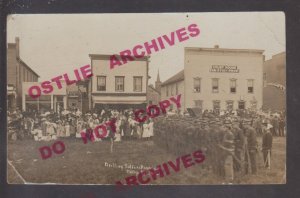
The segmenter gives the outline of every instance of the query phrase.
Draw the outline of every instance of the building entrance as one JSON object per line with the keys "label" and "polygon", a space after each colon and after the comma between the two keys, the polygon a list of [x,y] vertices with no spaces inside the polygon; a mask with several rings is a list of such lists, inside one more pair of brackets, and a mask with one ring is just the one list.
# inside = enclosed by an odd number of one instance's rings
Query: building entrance
{"label": "building entrance", "polygon": [[239,101],[238,106],[239,109],[245,109],[245,101]]}

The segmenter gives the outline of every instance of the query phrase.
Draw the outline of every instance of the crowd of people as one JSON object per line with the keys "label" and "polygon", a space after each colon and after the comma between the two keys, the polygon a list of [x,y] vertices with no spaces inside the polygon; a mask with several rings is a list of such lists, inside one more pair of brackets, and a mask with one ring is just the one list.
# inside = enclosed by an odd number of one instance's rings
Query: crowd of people
{"label": "crowd of people", "polygon": [[[65,109],[58,113],[51,111],[43,113],[37,112],[22,112],[18,110],[12,112],[8,112],[8,128],[9,138],[14,140],[26,138],[31,138],[37,141],[47,141],[54,140],[58,138],[81,138],[81,132],[88,133],[97,126],[113,119],[115,120],[116,130],[115,132],[109,130],[107,138],[113,137],[114,141],[117,141],[133,139],[151,139],[153,135],[153,120],[150,119],[143,123],[139,123],[133,119],[133,109],[120,110],[110,109],[95,110],[83,114],[82,112],[77,109],[71,110],[65,110]],[[98,139],[95,134],[96,141],[100,141],[103,139]]]}
{"label": "crowd of people", "polygon": [[[47,141],[54,140],[58,138],[82,138],[81,133],[83,132],[87,134],[98,125],[114,119],[116,130],[113,132],[110,128],[107,138],[99,139],[94,135],[96,141],[101,141],[107,139],[112,141],[133,140],[143,139],[148,140],[153,140],[159,146],[179,156],[185,153],[188,153],[200,148],[204,151],[207,157],[205,166],[218,176],[222,177],[229,182],[233,181],[236,175],[251,174],[257,174],[257,152],[262,150],[264,166],[269,169],[271,165],[271,159],[272,141],[274,136],[286,136],[285,117],[285,113],[269,114],[250,111],[230,112],[224,112],[204,111],[200,117],[193,117],[184,112],[168,113],[159,117],[142,122],[137,122],[134,118],[134,109],[119,110],[109,109],[94,110],[84,114],[77,109],[72,111],[68,110],[63,110],[59,113],[53,112],[46,112],[42,114],[38,112],[22,112],[18,110],[14,112],[8,112],[8,126],[9,138],[13,140],[28,138],[34,139],[36,141]],[[258,146],[257,137],[262,137],[262,143]]]}
{"label": "crowd of people", "polygon": [[[273,136],[285,136],[285,118],[284,113],[271,115],[267,114],[259,114],[255,112],[246,111],[235,114],[229,113],[217,113],[206,111],[201,118],[193,117],[195,118],[180,116],[161,117],[155,120],[154,131],[156,144],[177,155],[181,155],[200,148],[205,153],[206,159],[205,168],[209,169],[217,176],[224,179],[224,181],[229,183],[233,182],[236,177],[248,174],[257,174],[257,154],[260,150],[263,155],[264,168],[270,169],[271,165],[271,157]],[[262,137],[262,143],[258,144],[258,137]],[[282,123],[277,125],[277,123]]]}

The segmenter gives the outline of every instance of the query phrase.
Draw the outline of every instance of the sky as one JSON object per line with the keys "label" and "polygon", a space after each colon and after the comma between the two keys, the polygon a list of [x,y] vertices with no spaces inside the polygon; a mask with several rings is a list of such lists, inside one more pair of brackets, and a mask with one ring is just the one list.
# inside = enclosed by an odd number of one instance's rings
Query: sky
{"label": "sky", "polygon": [[59,75],[66,73],[73,73],[73,70],[90,63],[89,54],[116,54],[126,49],[132,49],[135,45],[149,42],[153,39],[194,23],[197,24],[201,31],[200,35],[180,43],[176,42],[174,46],[168,47],[164,50],[151,54],[149,69],[150,80],[150,84],[154,84],[159,68],[160,78],[163,82],[184,68],[184,47],[198,47],[211,48],[218,44],[220,48],[247,49],[258,49],[265,50],[264,54],[268,60],[274,55],[286,50],[285,27],[285,16],[283,12],[211,12],[209,13],[180,13],[118,14],[19,14],[9,15],[7,19],[7,39],[8,43],[15,43],[15,37],[20,37],[20,56],[22,60],[41,76],[39,81],[48,80]]}

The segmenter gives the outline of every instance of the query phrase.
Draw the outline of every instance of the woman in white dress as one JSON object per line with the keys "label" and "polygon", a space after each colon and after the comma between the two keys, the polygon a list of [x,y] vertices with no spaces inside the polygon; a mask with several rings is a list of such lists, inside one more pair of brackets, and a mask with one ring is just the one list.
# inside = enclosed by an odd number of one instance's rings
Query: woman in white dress
{"label": "woman in white dress", "polygon": [[66,121],[65,126],[65,137],[70,137],[70,125],[68,121]]}
{"label": "woman in white dress", "polygon": [[149,121],[148,121],[144,123],[143,126],[143,131],[142,138],[147,139],[150,137],[149,124],[148,125]]}
{"label": "woman in white dress", "polygon": [[154,135],[154,133],[153,124],[154,124],[152,119],[150,117],[149,121],[150,121],[148,125],[149,130],[148,128],[149,132],[149,136],[150,140]]}
{"label": "woman in white dress", "polygon": [[118,118],[116,122],[116,129],[115,138],[115,142],[120,142],[121,140],[121,131],[120,130],[121,120]]}
{"label": "woman in white dress", "polygon": [[76,134],[76,138],[81,138],[82,125],[83,123],[81,119],[78,119],[77,121]]}
{"label": "woman in white dress", "polygon": [[64,133],[65,135],[64,130],[65,132],[63,124],[61,120],[58,120],[57,123],[57,137],[64,137]]}

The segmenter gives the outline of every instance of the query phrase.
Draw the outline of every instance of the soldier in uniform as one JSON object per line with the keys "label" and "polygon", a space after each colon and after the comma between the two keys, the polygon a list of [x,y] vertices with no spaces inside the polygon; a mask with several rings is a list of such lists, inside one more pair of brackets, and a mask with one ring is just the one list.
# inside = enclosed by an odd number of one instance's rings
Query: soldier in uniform
{"label": "soldier in uniform", "polygon": [[257,141],[255,129],[252,127],[251,126],[251,122],[250,120],[246,120],[243,122],[243,126],[245,131],[246,141],[247,139],[246,143],[245,162],[246,160],[245,167],[245,173],[247,174],[249,173],[248,169],[250,164],[252,174],[256,174],[257,170],[256,158],[257,148]]}
{"label": "soldier in uniform", "polygon": [[216,122],[215,120],[210,120],[209,125],[209,129],[210,143],[209,148],[211,155],[211,162],[213,173],[218,174],[218,149],[217,151],[218,138],[217,133],[218,133],[217,129]]}
{"label": "soldier in uniform", "polygon": [[272,134],[270,130],[271,126],[270,128],[267,123],[263,123],[263,130],[262,145],[262,149],[264,165],[266,168],[270,169],[271,163],[271,155],[272,143],[273,139]]}
{"label": "soldier in uniform", "polygon": [[234,136],[232,132],[231,120],[225,120],[224,123],[223,131],[224,129],[223,139],[221,145],[219,146],[222,150],[221,154],[222,154],[220,161],[221,165],[221,176],[223,176],[227,182],[232,182],[234,178],[233,163],[234,147]]}
{"label": "soldier in uniform", "polygon": [[205,156],[210,156],[208,157],[207,158],[206,163],[203,164],[204,168],[208,169],[208,170],[210,169],[212,152],[211,149],[212,149],[211,146],[212,142],[211,144],[210,131],[210,130],[208,121],[204,120],[201,124],[202,134],[200,138],[201,146],[202,147],[201,149],[204,153]]}
{"label": "soldier in uniform", "polygon": [[222,144],[225,132],[225,130],[223,126],[222,128],[222,123],[217,118],[215,125],[216,126],[215,131],[215,136],[214,134],[215,141],[214,139],[215,143],[216,158],[216,164],[217,172],[216,172],[218,176],[220,176],[224,177],[224,168],[223,170],[224,164],[224,153],[222,149],[218,146]]}
{"label": "soldier in uniform", "polygon": [[238,120],[237,120],[233,122],[233,130],[235,146],[235,150],[234,155],[235,153],[234,162],[234,170],[238,172],[240,172],[242,167],[242,163],[244,159],[243,153],[244,154],[245,152],[245,137],[243,132],[241,128],[240,129],[240,124]]}

